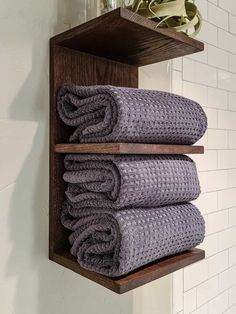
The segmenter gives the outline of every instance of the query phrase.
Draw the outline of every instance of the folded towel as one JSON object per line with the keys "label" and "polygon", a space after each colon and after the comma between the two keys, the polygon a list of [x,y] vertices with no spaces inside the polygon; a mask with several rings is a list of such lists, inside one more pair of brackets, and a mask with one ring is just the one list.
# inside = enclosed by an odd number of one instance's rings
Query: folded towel
{"label": "folded towel", "polygon": [[66,85],[60,89],[58,96],[58,111],[61,118],[65,124],[76,128],[74,132],[70,138],[70,142],[81,142],[86,143],[97,142],[128,142],[153,143],[193,144],[202,137],[207,127],[207,119],[203,110],[200,105],[193,101],[180,96],[165,92],[109,86],[84,86]]}
{"label": "folded towel", "polygon": [[[62,213],[62,222],[65,227],[73,231],[69,238],[72,255],[76,256],[80,265],[85,268],[112,277],[123,275],[137,268],[155,260],[190,249],[198,245],[203,241],[205,232],[205,225],[204,220],[197,208],[191,204],[174,205],[163,207],[146,209],[142,208],[132,209],[126,209],[119,211],[100,209],[87,209],[75,211],[68,202],[65,201]],[[74,217],[70,215],[72,213]]]}
{"label": "folded towel", "polygon": [[65,156],[65,167],[67,171],[64,174],[63,178],[68,184],[66,190],[67,199],[72,203],[81,208],[94,207],[98,207],[118,209],[130,207],[154,207],[169,204],[188,202],[197,198],[200,193],[200,188],[195,162],[188,157],[183,155],[161,155],[157,156],[139,155],[115,155],[111,155],[79,154],[71,154]]}

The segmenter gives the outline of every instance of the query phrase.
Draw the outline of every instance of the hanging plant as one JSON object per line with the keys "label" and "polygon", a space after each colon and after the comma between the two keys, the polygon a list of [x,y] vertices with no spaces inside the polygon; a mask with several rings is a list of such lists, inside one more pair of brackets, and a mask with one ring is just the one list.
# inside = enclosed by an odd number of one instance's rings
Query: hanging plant
{"label": "hanging plant", "polygon": [[200,13],[195,3],[195,0],[131,0],[132,2],[127,8],[149,19],[151,19],[157,22],[157,27],[167,27],[172,28],[179,32],[183,32],[192,37],[196,36],[199,32],[201,28],[202,22],[202,18]]}

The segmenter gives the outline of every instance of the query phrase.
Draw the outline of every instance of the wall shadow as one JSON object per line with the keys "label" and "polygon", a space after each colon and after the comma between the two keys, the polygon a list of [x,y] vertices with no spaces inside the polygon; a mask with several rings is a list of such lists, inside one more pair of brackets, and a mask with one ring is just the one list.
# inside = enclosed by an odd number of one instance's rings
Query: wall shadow
{"label": "wall shadow", "polygon": [[15,184],[10,206],[8,220],[9,236],[12,246],[8,259],[7,275],[16,278],[16,284],[13,314],[68,314],[73,313],[88,314],[99,313],[132,314],[132,293],[123,296],[119,296],[48,260],[48,184],[49,180],[48,157],[48,114],[49,110],[48,73],[48,41],[49,37],[83,20],[82,13],[78,15],[80,0],[59,0],[54,2],[52,20],[56,21],[53,26],[50,20],[44,20],[44,12],[38,12],[43,15],[35,17],[42,20],[40,29],[36,30],[33,40],[29,43],[32,47],[32,68],[11,106],[9,110],[10,119],[37,123],[37,129],[30,152],[25,159]]}

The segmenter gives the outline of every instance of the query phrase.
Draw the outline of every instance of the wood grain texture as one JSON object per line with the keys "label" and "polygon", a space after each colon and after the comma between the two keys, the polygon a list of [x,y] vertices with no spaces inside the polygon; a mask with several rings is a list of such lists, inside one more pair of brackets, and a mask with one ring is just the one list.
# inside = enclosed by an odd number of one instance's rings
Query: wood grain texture
{"label": "wood grain texture", "polygon": [[61,225],[60,218],[61,209],[64,198],[65,184],[62,177],[64,171],[63,154],[56,154],[54,150],[56,144],[66,142],[69,137],[71,130],[61,121],[57,112],[57,105],[56,105],[58,89],[64,84],[71,83],[83,85],[110,84],[118,86],[138,87],[138,69],[137,67],[90,55],[82,52],[76,51],[66,48],[53,45],[51,41],[50,56],[50,194],[49,200],[50,204],[49,218],[50,222],[49,241],[49,255],[51,259],[56,249],[69,249],[68,236],[68,231]]}
{"label": "wood grain texture", "polygon": [[124,143],[100,143],[98,144],[56,144],[54,152],[59,153],[78,153],[76,154],[83,153],[95,153],[100,154],[98,153],[113,154],[204,154],[204,146],[177,145],[155,144]]}
{"label": "wood grain texture", "polygon": [[115,10],[94,19],[56,36],[52,39],[52,43],[62,46],[89,53],[93,55],[104,57],[113,60],[137,66],[142,66],[198,52],[204,50],[204,44],[190,37],[183,33],[179,33],[169,28],[157,28],[155,22],[145,18],[127,9],[120,8]]}
{"label": "wood grain texture", "polygon": [[189,251],[188,251],[156,261],[136,270],[129,274],[125,276],[115,278],[111,278],[83,269],[78,263],[75,258],[68,251],[57,253],[55,253],[52,259],[56,262],[65,267],[70,269],[75,272],[105,287],[119,294],[127,292],[150,282],[154,280],[158,279],[180,269],[205,258],[205,251],[198,249],[194,249]]}

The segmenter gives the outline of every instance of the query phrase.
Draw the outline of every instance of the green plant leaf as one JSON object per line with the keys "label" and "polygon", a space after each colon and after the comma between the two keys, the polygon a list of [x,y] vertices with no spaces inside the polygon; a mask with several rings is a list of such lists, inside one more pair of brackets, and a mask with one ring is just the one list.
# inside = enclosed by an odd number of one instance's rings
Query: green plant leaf
{"label": "green plant leaf", "polygon": [[200,13],[196,5],[194,0],[133,0],[132,4],[126,7],[149,19],[154,19],[157,23],[157,27],[167,27],[172,28],[179,32],[184,32],[188,35],[193,37],[197,35],[201,29],[202,23],[202,18]]}

